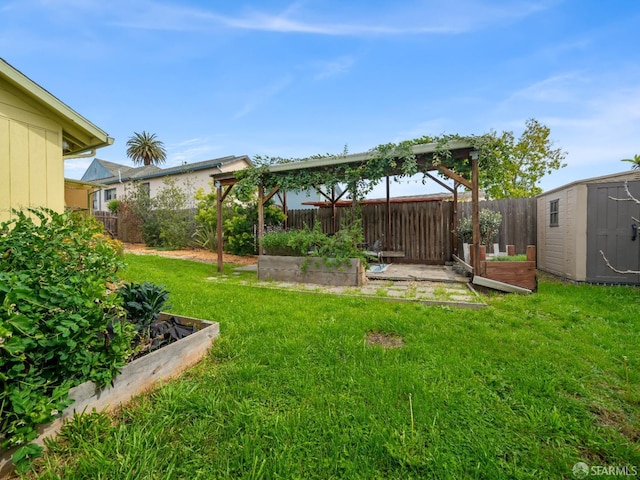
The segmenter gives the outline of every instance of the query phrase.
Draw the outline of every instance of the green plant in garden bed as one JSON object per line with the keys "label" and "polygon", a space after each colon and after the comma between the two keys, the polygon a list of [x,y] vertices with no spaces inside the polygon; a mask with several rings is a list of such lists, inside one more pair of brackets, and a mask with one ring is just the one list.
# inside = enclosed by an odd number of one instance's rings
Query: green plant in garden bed
{"label": "green plant in garden bed", "polygon": [[264,234],[260,241],[267,254],[273,255],[306,256],[321,259],[325,265],[339,267],[346,264],[353,258],[358,258],[366,265],[367,257],[359,246],[363,241],[362,222],[358,218],[350,220],[345,220],[339,230],[333,235],[322,233],[319,222],[315,224],[313,228],[306,226],[302,229],[283,231],[273,231]]}
{"label": "green plant in garden bed", "polygon": [[525,254],[518,254],[520,255],[515,255],[507,256],[507,255],[487,257],[487,261],[505,262],[522,261],[527,261],[527,255]]}
{"label": "green plant in garden bed", "polygon": [[124,318],[119,297],[108,285],[123,264],[116,245],[103,235],[101,229],[92,218],[87,219],[78,214],[60,214],[44,209],[32,209],[24,212],[14,212],[15,218],[0,225],[0,385],[0,449],[20,446],[14,455],[14,461],[20,468],[28,464],[28,458],[38,454],[42,448],[29,444],[36,436],[36,426],[50,421],[70,403],[68,392],[71,387],[90,379],[103,386],[116,375],[130,353],[133,328]]}
{"label": "green plant in garden bed", "polygon": [[[183,260],[130,255],[123,277],[128,281],[161,281],[172,293],[173,307],[186,315],[220,320],[223,333],[201,365],[131,404],[112,417],[92,414],[76,420],[39,464],[39,478],[486,478],[495,479],[572,478],[572,468],[579,460],[591,465],[640,465],[640,369],[640,299],[636,288],[562,284],[541,281],[537,296],[494,295],[488,298],[489,308],[474,311],[326,295],[321,297],[210,281],[212,266]],[[383,332],[404,342],[396,349],[366,343],[368,332]]]}
{"label": "green plant in garden bed", "polygon": [[131,282],[126,283],[119,288],[118,291],[122,298],[123,306],[127,313],[128,320],[136,326],[136,330],[142,335],[148,335],[150,325],[159,318],[160,313],[163,308],[171,308],[167,303],[169,298],[169,293],[164,286],[159,285],[145,281],[141,283]]}

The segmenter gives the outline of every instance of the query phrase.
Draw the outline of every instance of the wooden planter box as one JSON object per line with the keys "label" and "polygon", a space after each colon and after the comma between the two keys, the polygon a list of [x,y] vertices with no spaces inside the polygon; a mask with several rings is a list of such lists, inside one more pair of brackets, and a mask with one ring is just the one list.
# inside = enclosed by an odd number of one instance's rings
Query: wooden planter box
{"label": "wooden planter box", "polygon": [[480,261],[480,276],[494,280],[528,289],[534,291],[537,289],[536,271],[536,263],[531,261]]}
{"label": "wooden planter box", "polygon": [[[157,383],[176,376],[184,370],[200,361],[208,351],[214,340],[219,334],[219,323],[165,313],[161,313],[160,319],[174,317],[183,325],[195,326],[199,331],[137,359],[123,367],[120,374],[114,379],[113,385],[100,389],[92,382],[86,382],[71,389],[69,395],[74,401],[56,420],[39,428],[39,436],[33,442],[42,445],[45,438],[55,436],[65,422],[77,413],[96,411],[110,411],[124,404],[134,396],[150,389]],[[15,449],[4,451],[0,457],[0,478],[12,471],[11,457]]]}
{"label": "wooden planter box", "polygon": [[333,267],[325,266],[323,259],[315,257],[303,257],[260,255],[258,259],[258,280],[270,280],[286,282],[309,283],[338,286],[359,286],[365,283],[366,279],[364,268],[360,259],[351,259],[349,264]]}
{"label": "wooden planter box", "polygon": [[537,290],[536,266],[536,250],[534,245],[527,248],[527,261],[486,261],[486,255],[481,247],[480,258],[481,258],[479,276],[535,291]]}

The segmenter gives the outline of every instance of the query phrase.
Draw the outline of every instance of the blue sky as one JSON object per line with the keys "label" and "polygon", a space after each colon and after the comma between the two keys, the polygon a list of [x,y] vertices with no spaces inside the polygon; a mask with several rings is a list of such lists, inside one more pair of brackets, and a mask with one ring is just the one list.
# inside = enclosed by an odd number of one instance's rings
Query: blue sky
{"label": "blue sky", "polygon": [[[126,140],[136,131],[154,132],[167,148],[169,166],[229,155],[303,157],[319,153],[362,152],[383,143],[442,133],[479,134],[507,129],[519,136],[527,119],[533,117],[550,127],[555,144],[568,152],[567,167],[543,179],[541,186],[546,190],[580,179],[628,170],[629,165],[619,161],[640,153],[640,3],[636,0],[530,0],[284,1],[16,0],[0,1],[0,56],[116,139],[115,145],[98,151],[99,158],[126,164]],[[91,159],[66,161],[65,175],[80,178]],[[392,187],[395,196],[425,192],[425,187],[416,181]],[[428,186],[427,191],[441,191],[441,186]]]}

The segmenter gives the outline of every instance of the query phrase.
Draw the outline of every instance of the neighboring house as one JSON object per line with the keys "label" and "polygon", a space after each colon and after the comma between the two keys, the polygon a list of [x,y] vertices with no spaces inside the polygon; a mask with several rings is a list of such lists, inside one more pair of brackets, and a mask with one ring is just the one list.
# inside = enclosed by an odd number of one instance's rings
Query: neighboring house
{"label": "neighboring house", "polygon": [[61,213],[65,207],[64,160],[89,155],[94,156],[97,148],[111,145],[114,141],[105,132],[80,115],[2,59],[0,59],[0,222],[10,219],[12,209],[22,209],[30,207],[47,207]]}
{"label": "neighboring house", "polygon": [[252,165],[248,156],[228,156],[225,157],[167,168],[160,168],[154,165],[135,167],[128,166],[95,158],[84,173],[82,181],[97,181],[102,186],[93,194],[92,207],[94,211],[104,211],[108,209],[108,204],[111,200],[124,198],[128,190],[134,188],[134,184],[142,185],[153,198],[169,179],[175,181],[178,187],[188,189],[194,193],[201,187],[208,193],[211,189],[211,175],[215,173],[225,173],[245,168]]}
{"label": "neighboring house", "polygon": [[580,282],[640,284],[640,274],[618,274],[607,266],[599,251],[604,253],[613,267],[619,270],[640,271],[640,240],[633,217],[640,220],[640,205],[630,200],[625,191],[625,181],[633,197],[640,199],[640,171],[631,171],[578,181],[537,195],[537,236],[538,268],[567,279]]}

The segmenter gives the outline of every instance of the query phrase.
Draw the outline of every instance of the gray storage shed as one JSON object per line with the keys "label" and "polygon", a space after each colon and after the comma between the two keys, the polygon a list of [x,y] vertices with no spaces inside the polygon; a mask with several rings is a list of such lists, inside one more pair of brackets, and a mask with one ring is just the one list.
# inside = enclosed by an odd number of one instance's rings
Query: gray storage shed
{"label": "gray storage shed", "polygon": [[640,219],[640,205],[630,199],[626,191],[625,183],[633,196],[640,200],[640,171],[635,170],[577,181],[541,194],[537,196],[537,259],[538,269],[578,282],[640,284],[640,275],[636,273],[619,274],[607,266],[600,252],[604,253],[612,266],[618,270],[640,272],[640,240],[636,223],[632,218]]}

